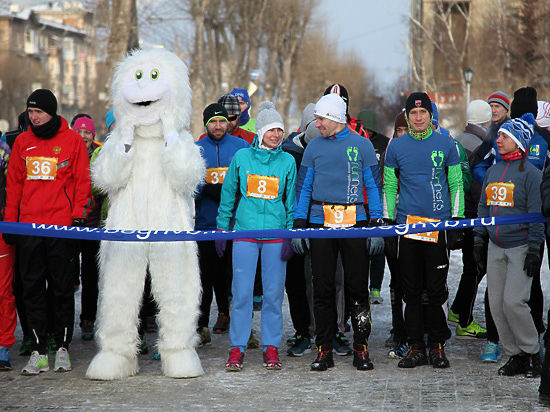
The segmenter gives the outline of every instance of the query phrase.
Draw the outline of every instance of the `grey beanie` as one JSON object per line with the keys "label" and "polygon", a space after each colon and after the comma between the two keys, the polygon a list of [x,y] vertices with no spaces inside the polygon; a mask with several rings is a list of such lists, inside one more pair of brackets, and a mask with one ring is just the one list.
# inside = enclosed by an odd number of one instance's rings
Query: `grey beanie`
{"label": "grey beanie", "polygon": [[280,114],[276,111],[275,106],[271,101],[263,101],[259,106],[259,110],[258,114],[256,118],[256,133],[258,137],[258,143],[261,144],[263,140],[263,136],[265,132],[274,128],[280,128],[284,131],[284,123]]}
{"label": "grey beanie", "polygon": [[315,103],[309,103],[305,108],[302,114],[301,122],[300,126],[300,130],[304,135],[304,140],[306,144],[314,138],[320,135],[319,130],[315,126],[316,120],[314,114],[315,107]]}

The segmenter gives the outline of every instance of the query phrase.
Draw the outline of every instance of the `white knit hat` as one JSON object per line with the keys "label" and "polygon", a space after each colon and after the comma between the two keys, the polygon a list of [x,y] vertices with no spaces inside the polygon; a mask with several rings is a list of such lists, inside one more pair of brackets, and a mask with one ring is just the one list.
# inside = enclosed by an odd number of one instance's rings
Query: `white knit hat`
{"label": "white knit hat", "polygon": [[477,125],[485,123],[490,122],[492,117],[492,113],[491,106],[486,101],[482,100],[474,100],[469,103],[467,110],[467,123],[475,124]]}
{"label": "white knit hat", "polygon": [[271,101],[265,101],[259,104],[259,110],[258,114],[256,118],[256,133],[258,137],[258,142],[260,146],[262,144],[263,138],[264,133],[271,129],[278,128],[282,129],[284,133],[284,123],[280,114],[276,111],[275,106]]}
{"label": "white knit hat", "polygon": [[536,122],[539,126],[543,128],[547,128],[550,127],[550,103],[545,101],[538,101],[538,108]]}
{"label": "white knit hat", "polygon": [[327,118],[341,124],[346,124],[346,103],[338,94],[331,93],[321,97],[315,106],[314,115],[322,117]]}

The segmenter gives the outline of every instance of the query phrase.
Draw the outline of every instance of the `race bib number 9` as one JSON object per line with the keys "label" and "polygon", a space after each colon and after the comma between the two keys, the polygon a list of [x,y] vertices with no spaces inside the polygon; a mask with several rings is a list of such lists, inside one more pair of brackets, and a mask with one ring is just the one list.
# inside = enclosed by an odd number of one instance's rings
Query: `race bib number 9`
{"label": "race bib number 9", "polygon": [[27,180],[55,180],[56,175],[57,171],[57,158],[43,157],[26,157]]}
{"label": "race bib number 9", "polygon": [[350,227],[356,224],[356,205],[323,205],[324,217],[324,226],[327,227],[339,228]]}
{"label": "race bib number 9", "polygon": [[206,169],[206,177],[205,179],[207,184],[223,184],[223,183],[228,167],[218,167],[216,168],[210,168]]}
{"label": "race bib number 9", "polygon": [[[437,243],[438,239],[439,231],[433,232],[427,232],[412,234],[405,235],[404,237],[411,239],[423,241],[433,243]],[[436,222],[440,221],[437,219],[428,218],[412,215],[408,215],[406,223],[409,224]]]}
{"label": "race bib number 9", "polygon": [[253,174],[249,174],[247,180],[247,197],[253,197],[263,199],[275,199],[278,197],[279,185],[279,177],[257,175]]}
{"label": "race bib number 9", "polygon": [[513,207],[514,205],[513,193],[515,185],[514,183],[508,183],[498,182],[487,185],[485,192],[487,200],[487,206],[492,206]]}

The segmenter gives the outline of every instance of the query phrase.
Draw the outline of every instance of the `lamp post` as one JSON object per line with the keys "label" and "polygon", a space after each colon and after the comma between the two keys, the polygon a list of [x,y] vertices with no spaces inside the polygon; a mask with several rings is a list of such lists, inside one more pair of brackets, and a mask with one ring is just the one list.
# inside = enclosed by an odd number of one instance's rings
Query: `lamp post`
{"label": "lamp post", "polygon": [[466,105],[467,107],[470,101],[470,89],[471,83],[473,76],[474,71],[470,68],[466,68],[463,73],[464,77],[467,87],[466,101]]}

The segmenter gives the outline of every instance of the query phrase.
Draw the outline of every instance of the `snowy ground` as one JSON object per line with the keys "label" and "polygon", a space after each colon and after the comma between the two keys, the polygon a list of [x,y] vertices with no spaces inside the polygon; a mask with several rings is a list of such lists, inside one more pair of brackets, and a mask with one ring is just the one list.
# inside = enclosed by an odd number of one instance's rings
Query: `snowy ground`
{"label": "snowy ground", "polygon": [[[228,335],[213,335],[212,345],[198,349],[206,374],[196,379],[178,380],[162,377],[160,369],[160,362],[153,360],[151,354],[140,356],[140,372],[136,377],[114,382],[98,382],[86,380],[84,376],[87,367],[96,350],[94,343],[81,341],[80,330],[77,326],[71,350],[74,370],[70,373],[58,374],[50,371],[37,377],[22,377],[19,372],[28,359],[12,355],[13,372],[0,373],[0,410],[40,410],[44,409],[67,410],[285,410],[450,410],[545,410],[538,400],[538,379],[530,380],[522,377],[506,378],[497,376],[498,365],[481,363],[480,356],[485,342],[473,340],[451,338],[446,349],[452,366],[445,370],[435,370],[429,366],[408,370],[398,369],[397,361],[387,359],[384,345],[391,323],[388,286],[390,274],[386,273],[382,294],[385,303],[373,306],[373,331],[369,345],[375,368],[372,372],[358,372],[351,365],[352,357],[335,357],[335,368],[324,373],[310,372],[309,365],[315,354],[306,355],[301,358],[282,357],[283,367],[282,371],[267,371],[261,366],[261,350],[248,350],[245,359],[245,369],[239,373],[226,373],[223,368],[229,344]],[[453,253],[448,285],[453,299],[458,284],[461,266],[460,254]],[[480,287],[475,309],[475,318],[484,325],[482,295],[486,286],[484,280]],[[548,279],[548,264],[544,261],[543,287],[546,297],[550,296],[550,283]],[[285,302],[285,338],[293,333],[288,308]],[[18,328],[15,354],[20,343],[21,333]],[[259,330],[259,316],[254,317],[255,330]],[[156,336],[148,335],[148,341],[153,342]],[[213,308],[213,318],[217,311]]]}

